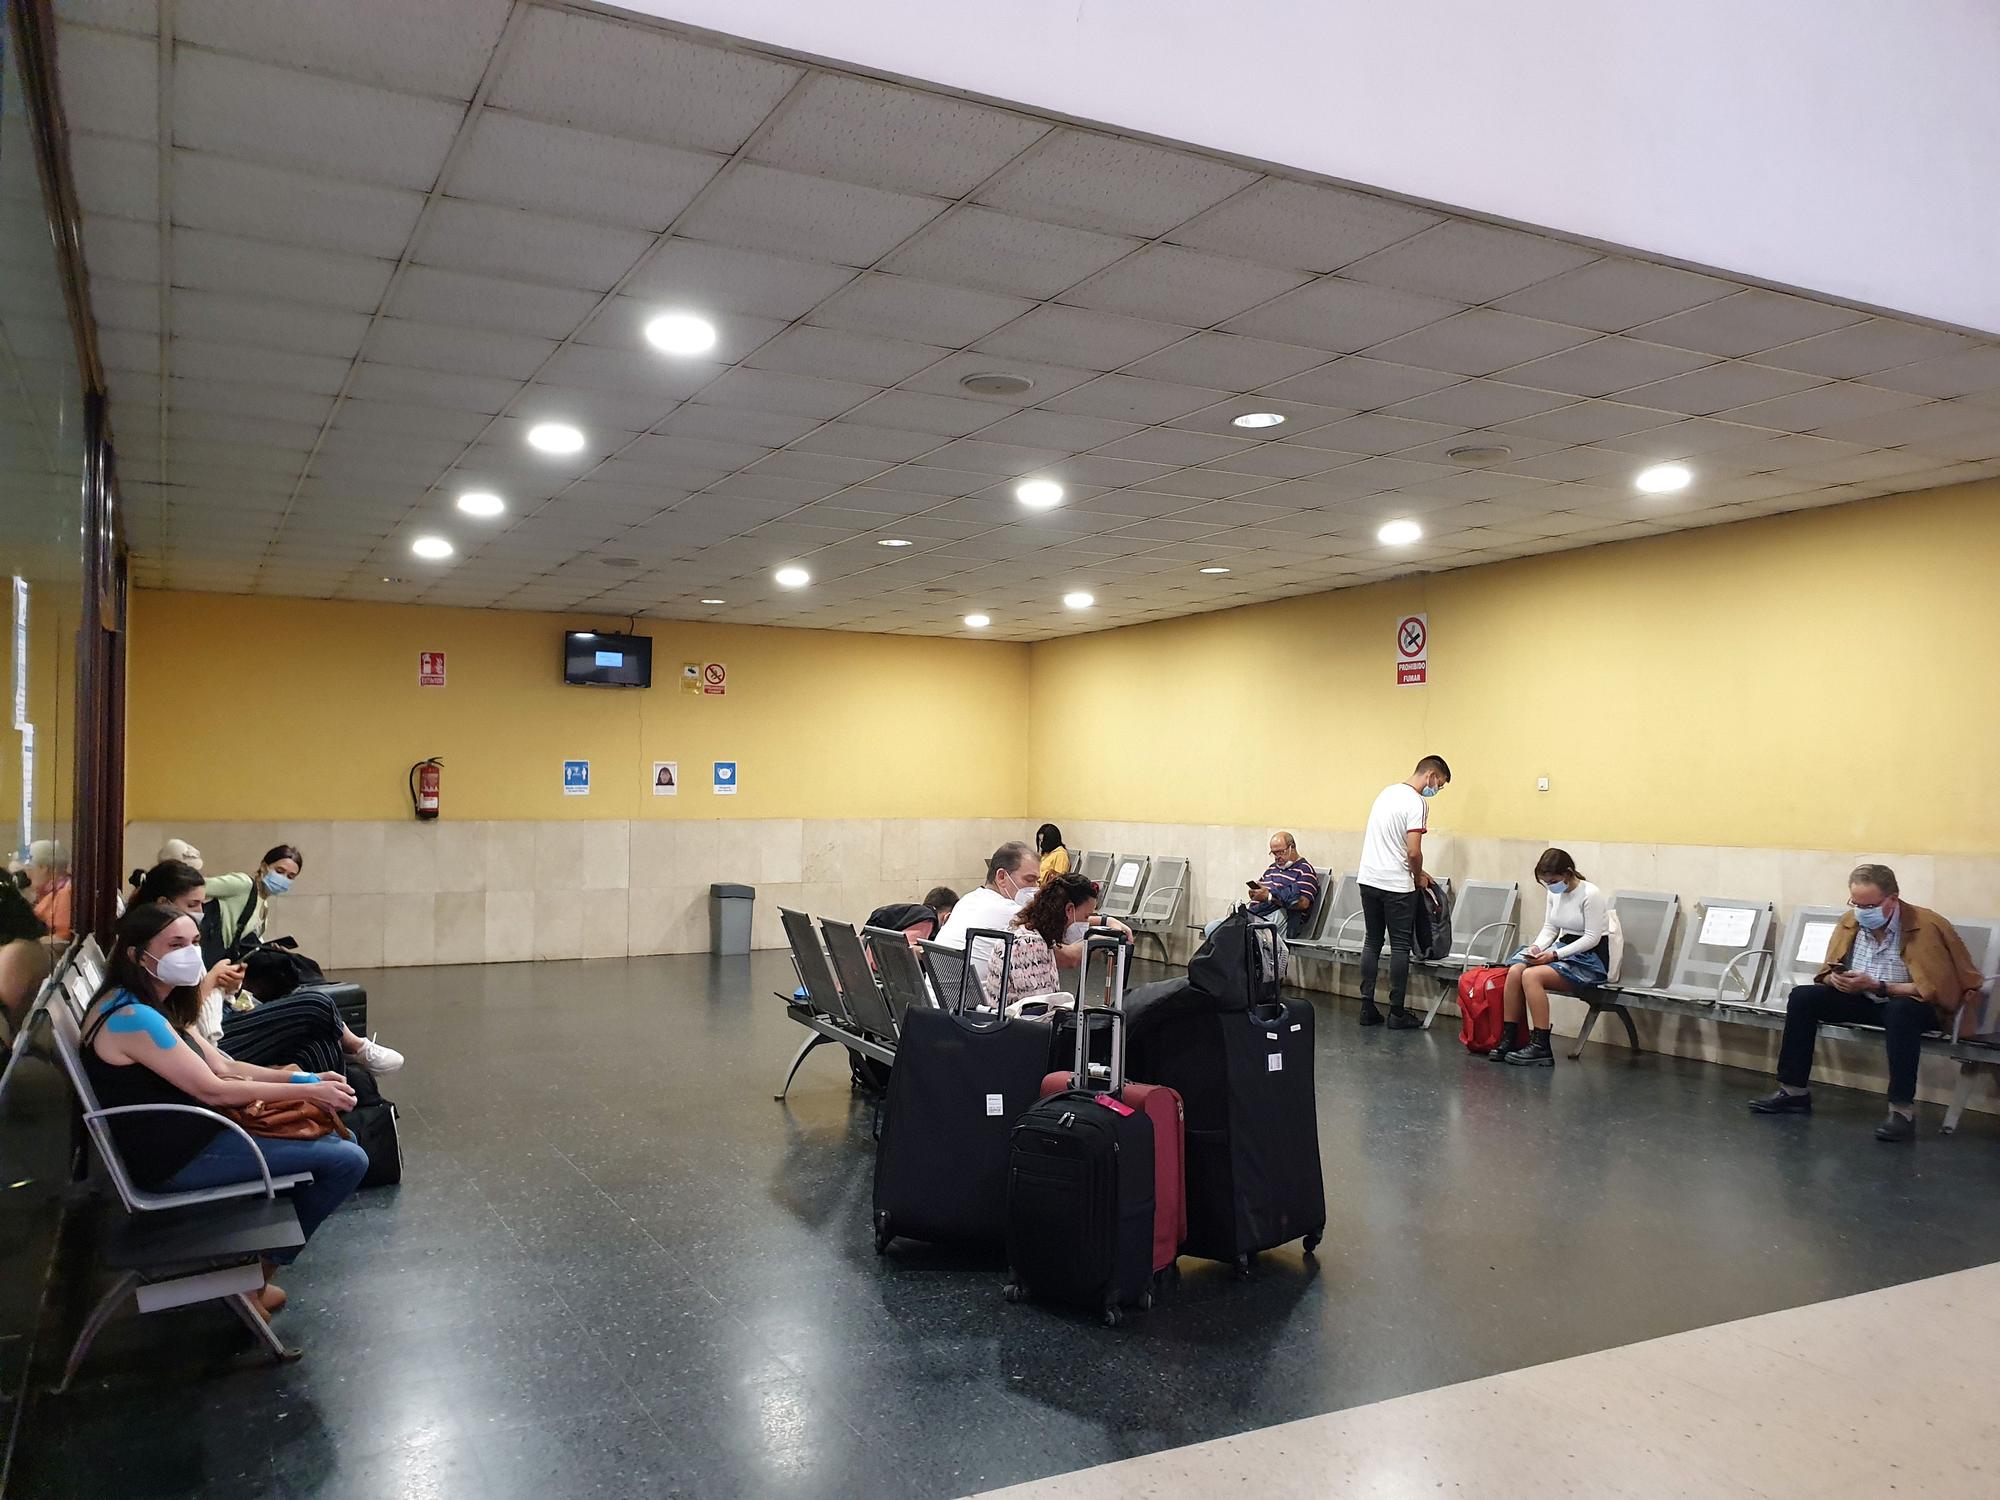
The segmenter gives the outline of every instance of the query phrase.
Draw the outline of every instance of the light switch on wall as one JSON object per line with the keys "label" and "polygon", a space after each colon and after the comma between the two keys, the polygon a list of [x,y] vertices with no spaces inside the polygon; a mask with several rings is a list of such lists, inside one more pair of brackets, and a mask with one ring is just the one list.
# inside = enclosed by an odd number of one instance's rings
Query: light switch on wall
{"label": "light switch on wall", "polygon": [[1550,782],[1548,777],[1544,776],[1537,779],[1537,790],[1540,792],[1547,792],[1550,788]]}

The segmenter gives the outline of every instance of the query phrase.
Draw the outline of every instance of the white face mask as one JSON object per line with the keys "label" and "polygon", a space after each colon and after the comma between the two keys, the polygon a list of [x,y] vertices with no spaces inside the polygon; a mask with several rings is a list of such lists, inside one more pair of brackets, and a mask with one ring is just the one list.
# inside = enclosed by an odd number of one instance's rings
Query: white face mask
{"label": "white face mask", "polygon": [[1037,894],[1038,886],[1033,882],[1020,886],[1012,898],[1017,908],[1023,908],[1029,904]]}
{"label": "white face mask", "polygon": [[154,962],[151,971],[161,982],[177,987],[197,985],[207,973],[200,949],[194,946],[186,946],[172,950]]}

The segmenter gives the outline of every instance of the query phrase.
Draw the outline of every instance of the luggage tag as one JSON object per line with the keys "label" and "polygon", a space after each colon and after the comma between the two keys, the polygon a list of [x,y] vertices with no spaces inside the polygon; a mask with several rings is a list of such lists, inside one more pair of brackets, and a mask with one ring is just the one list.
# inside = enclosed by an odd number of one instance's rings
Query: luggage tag
{"label": "luggage tag", "polygon": [[1283,1065],[1283,1053],[1274,1052],[1267,1055],[1267,1071],[1274,1072],[1282,1071]]}
{"label": "luggage tag", "polygon": [[1108,1093],[1100,1093],[1095,1096],[1097,1102],[1111,1109],[1122,1116],[1128,1117],[1136,1113],[1134,1108],[1114,1098]]}
{"label": "luggage tag", "polygon": [[990,1093],[985,1096],[985,1114],[989,1117],[998,1117],[1004,1115],[1004,1102],[1002,1094]]}

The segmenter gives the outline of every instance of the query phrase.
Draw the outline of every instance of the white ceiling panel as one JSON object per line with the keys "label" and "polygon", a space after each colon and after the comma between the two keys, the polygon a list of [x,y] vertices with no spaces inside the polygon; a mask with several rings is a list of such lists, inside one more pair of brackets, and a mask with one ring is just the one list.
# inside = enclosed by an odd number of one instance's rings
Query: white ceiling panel
{"label": "white ceiling panel", "polygon": [[370,322],[363,313],[231,295],[226,292],[179,290],[171,299],[172,333],[182,336],[352,359]]}
{"label": "white ceiling panel", "polygon": [[1924,403],[1925,397],[1854,382],[1841,381],[1720,412],[1723,420],[1788,431],[1812,432],[1836,422],[1878,416]]}
{"label": "white ceiling panel", "polygon": [[1457,425],[1466,428],[1480,428],[1555,410],[1569,404],[1569,397],[1495,380],[1470,380],[1388,406],[1388,415]]}
{"label": "white ceiling panel", "polygon": [[1599,396],[1657,382],[1713,362],[1706,355],[1612,335],[1572,349],[1509,368],[1506,376],[1511,382],[1583,396]]}
{"label": "white ceiling panel", "polygon": [[561,421],[575,424],[590,432],[645,432],[676,409],[677,398],[667,394],[584,388],[534,382],[523,387],[508,409],[510,415],[529,421]]}
{"label": "white ceiling panel", "polygon": [[337,392],[342,384],[349,361],[289,351],[259,349],[190,338],[177,338],[174,342],[174,371],[192,378],[268,385],[282,389],[329,393]]}
{"label": "white ceiling panel", "polygon": [[1330,357],[1325,350],[1207,331],[1129,366],[1128,373],[1151,379],[1159,379],[1248,391],[1277,382],[1329,362]]}
{"label": "white ceiling panel", "polygon": [[978,194],[978,202],[1030,218],[1115,234],[1156,237],[1258,181],[1257,174],[1207,158],[1093,132],[1065,129],[1055,132]]}
{"label": "white ceiling panel", "polygon": [[1933,397],[1954,397],[2000,392],[2000,345],[1985,345],[1880,372],[1870,377],[1872,384],[1893,389],[1910,391]]}
{"label": "white ceiling panel", "polygon": [[1267,264],[1316,273],[1330,272],[1404,240],[1441,221],[1440,214],[1371,195],[1341,189],[1268,178],[1170,233],[1175,243]]}
{"label": "white ceiling panel", "polygon": [[1417,367],[1435,369],[1463,375],[1483,375],[1585,343],[1596,336],[1585,329],[1476,307],[1370,348],[1371,357]]}
{"label": "white ceiling panel", "polygon": [[849,416],[853,422],[867,426],[937,434],[941,437],[968,434],[990,424],[999,414],[994,408],[972,400],[901,390],[890,390],[875,396]]}
{"label": "white ceiling panel", "polygon": [[[990,355],[966,352],[951,355],[904,382],[902,389],[947,395],[961,395],[974,402],[1001,408],[1014,408],[1042,402],[1096,377],[1097,372],[1021,361],[997,361]],[[965,389],[960,383],[970,377],[993,372],[997,369],[1033,382],[1028,390],[1019,393],[997,394]],[[994,411],[996,421],[1002,412]]]}
{"label": "white ceiling panel", "polygon": [[872,273],[859,278],[830,297],[810,318],[815,324],[875,333],[953,348],[969,344],[1034,308],[1032,301],[972,289],[939,285],[908,277]]}
{"label": "white ceiling panel", "polygon": [[1147,423],[1163,423],[1216,403],[1225,393],[1220,391],[1109,373],[1054,398],[1045,404],[1053,411]]}
{"label": "white ceiling panel", "polygon": [[1716,302],[1662,319],[1630,331],[1650,341],[1728,357],[1744,357],[1864,320],[1865,315],[1846,308],[1764,289],[1748,289]]}
{"label": "white ceiling panel", "polygon": [[1052,304],[1043,304],[978,341],[981,352],[1102,371],[1114,370],[1180,341],[1194,332],[1189,328]]}
{"label": "white ceiling panel", "polygon": [[177,50],[173,110],[175,146],[355,180],[419,190],[432,188],[465,112],[461,104],[422,98],[184,46]]}
{"label": "white ceiling panel", "polygon": [[481,114],[444,187],[449,195],[657,233],[665,229],[724,164],[720,156],[581,131],[491,109]]}
{"label": "white ceiling panel", "polygon": [[59,28],[58,56],[65,114],[72,122],[86,123],[92,133],[151,143],[158,141],[157,43],[138,36],[65,24]]}
{"label": "white ceiling panel", "polygon": [[157,281],[160,274],[160,236],[157,224],[120,217],[107,217],[86,213],[83,220],[83,236],[86,267],[92,276],[110,276],[135,281]]}
{"label": "white ceiling panel", "polygon": [[466,200],[445,199],[437,202],[414,248],[414,259],[423,264],[601,292],[610,289],[653,243],[653,237],[639,231],[590,224]]}
{"label": "white ceiling panel", "polygon": [[817,259],[855,266],[870,265],[947,207],[943,200],[834,181],[757,165],[739,164],[732,167],[677,227],[690,236],[797,258]]}
{"label": "white ceiling panel", "polygon": [[747,362],[756,367],[827,379],[851,379],[882,387],[891,386],[946,357],[951,352],[938,346],[810,326],[796,326],[764,344]]}
{"label": "white ceiling panel", "polygon": [[749,154],[756,161],[793,171],[908,192],[957,198],[968,192],[1049,130],[1047,123],[1009,111],[860,78],[818,72]]}
{"label": "white ceiling panel", "polygon": [[625,289],[629,294],[654,297],[710,315],[722,312],[746,313],[790,321],[803,316],[855,277],[853,269],[815,261],[783,257],[676,236],[667,241],[628,280]]}
{"label": "white ceiling panel", "polygon": [[1881,318],[1872,318],[1762,353],[1760,363],[1832,378],[1857,378],[1923,360],[1930,360],[1971,349],[1974,341],[1954,332]]}
{"label": "white ceiling panel", "polygon": [[821,423],[816,417],[750,409],[742,406],[719,406],[693,400],[681,406],[659,426],[662,433],[670,436],[733,443],[745,443],[774,448],[789,444],[814,431]]}
{"label": "white ceiling panel", "polygon": [[172,236],[174,286],[254,297],[277,298],[367,313],[379,308],[395,268],[390,259],[297,248],[180,227]]}
{"label": "white ceiling panel", "polygon": [[1460,384],[1460,376],[1416,368],[1367,357],[1348,357],[1265,388],[1263,394],[1291,400],[1363,411],[1389,405]]}
{"label": "white ceiling panel", "polygon": [[510,0],[455,0],[451,6],[411,5],[405,0],[345,0],[332,8],[316,0],[175,0],[174,31],[182,40],[312,72],[338,75],[381,87],[462,100],[470,99],[506,21]]}
{"label": "white ceiling panel", "polygon": [[[646,325],[661,312],[688,310],[657,298],[614,295],[577,332],[576,341],[641,354],[652,360],[673,363],[685,357],[662,354],[645,335]],[[753,355],[787,327],[785,320],[739,314],[715,321],[716,343],[701,357],[704,364],[724,365],[739,362]]]}
{"label": "white ceiling panel", "polygon": [[1501,432],[1575,444],[1593,443],[1631,433],[1662,428],[1676,421],[1675,412],[1600,400],[1565,405],[1542,413],[1499,420],[1492,425]]}
{"label": "white ceiling panel", "polygon": [[526,10],[522,33],[492,94],[492,104],[557,122],[617,135],[720,152],[734,152],[803,75],[803,69],[738,52],[708,48],[642,25],[536,8]]}
{"label": "white ceiling panel", "polygon": [[817,379],[774,371],[738,367],[721,375],[702,392],[704,402],[725,406],[739,406],[761,411],[829,419],[844,412],[875,395],[876,388],[859,382]]}
{"label": "white ceiling panel", "polygon": [[279,422],[323,424],[334,408],[331,395],[277,389],[260,385],[231,383],[226,381],[176,378],[168,382],[172,410],[260,416]]}
{"label": "white ceiling panel", "polygon": [[1674,268],[1616,257],[1608,257],[1508,296],[1495,303],[1499,310],[1581,326],[1606,333],[1623,332],[1636,326],[1709,304],[1742,289],[1734,283]]}
{"label": "white ceiling panel", "polygon": [[1138,248],[1137,240],[1031,220],[968,205],[955,209],[883,262],[883,270],[929,280],[1031,298],[1050,298]]}
{"label": "white ceiling panel", "polygon": [[367,352],[371,361],[483,376],[527,379],[557,348],[553,341],[528,335],[391,318],[379,321],[369,333]]}
{"label": "white ceiling panel", "polygon": [[175,151],[173,165],[174,223],[286,245],[396,259],[406,246],[423,205],[421,194],[185,151]]}
{"label": "white ceiling panel", "polygon": [[349,394],[372,400],[434,405],[490,413],[498,413],[520,388],[518,380],[441,371],[364,359],[356,366]]}
{"label": "white ceiling panel", "polygon": [[395,318],[527,334],[560,341],[574,331],[601,301],[600,294],[577,288],[555,287],[424,266],[407,266],[386,309]]}
{"label": "white ceiling panel", "polygon": [[80,208],[86,213],[142,220],[157,220],[159,212],[158,151],[151,145],[129,140],[80,132],[70,137],[70,155]]}
{"label": "white ceiling panel", "polygon": [[[1303,284],[1309,279],[1304,274],[1166,245],[1154,245],[1130,256],[1063,296],[1063,302],[1100,311],[1197,327],[1209,327]],[[1234,330],[1282,340],[1304,342],[1282,329],[1245,328]]]}
{"label": "white ceiling panel", "polygon": [[1466,303],[1485,303],[1598,259],[1597,253],[1539,235],[1454,219],[1345,267],[1345,274],[1356,280]]}
{"label": "white ceiling panel", "polygon": [[1438,322],[1462,310],[1458,304],[1433,297],[1329,276],[1281,297],[1227,323],[1227,331],[1314,346],[1334,352],[1356,352]]}
{"label": "white ceiling panel", "polygon": [[1940,401],[1910,409],[1835,422],[1820,429],[1822,436],[1879,447],[1920,446],[1943,438],[1985,443],[1993,456],[2000,456],[2000,414],[1990,409],[1955,401]]}
{"label": "white ceiling panel", "polygon": [[1706,415],[1804,390],[1821,383],[1820,378],[1743,361],[1728,361],[1653,383],[1628,392],[1629,401],[1694,415]]}
{"label": "white ceiling panel", "polygon": [[838,420],[818,427],[796,441],[795,446],[804,450],[835,455],[895,462],[907,461],[939,445],[940,436],[925,432],[873,426],[849,420]]}

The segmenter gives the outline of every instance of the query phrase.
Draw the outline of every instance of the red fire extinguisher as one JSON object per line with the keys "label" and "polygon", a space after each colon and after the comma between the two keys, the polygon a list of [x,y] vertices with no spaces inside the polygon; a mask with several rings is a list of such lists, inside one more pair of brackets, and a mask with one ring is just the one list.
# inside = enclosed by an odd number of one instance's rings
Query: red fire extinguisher
{"label": "red fire extinguisher", "polygon": [[409,783],[414,815],[418,820],[433,820],[438,818],[440,810],[442,760],[436,757],[431,757],[414,764],[410,769]]}

